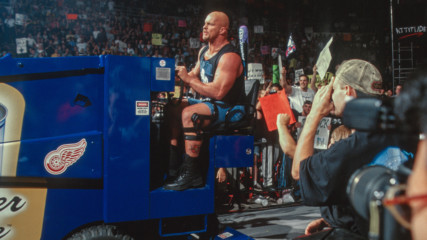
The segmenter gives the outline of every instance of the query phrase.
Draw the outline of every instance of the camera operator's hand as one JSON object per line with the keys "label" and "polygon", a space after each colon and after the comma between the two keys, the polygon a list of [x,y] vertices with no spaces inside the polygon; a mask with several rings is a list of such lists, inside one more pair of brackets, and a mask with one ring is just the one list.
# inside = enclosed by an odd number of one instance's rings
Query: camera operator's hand
{"label": "camera operator's hand", "polygon": [[335,78],[332,78],[331,82],[326,86],[321,88],[316,94],[314,98],[311,110],[309,115],[320,119],[326,116],[333,110],[334,106],[332,102],[331,103],[333,89],[333,85]]}
{"label": "camera operator's hand", "polygon": [[305,235],[309,235],[320,231],[324,229],[326,227],[330,227],[330,226],[323,218],[319,218],[319,219],[314,220],[308,224],[305,230]]}

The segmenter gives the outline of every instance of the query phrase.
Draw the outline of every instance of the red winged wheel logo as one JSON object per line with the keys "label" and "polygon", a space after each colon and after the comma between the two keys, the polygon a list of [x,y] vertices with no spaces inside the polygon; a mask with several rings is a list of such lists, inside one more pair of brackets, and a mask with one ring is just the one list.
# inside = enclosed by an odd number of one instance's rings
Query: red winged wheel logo
{"label": "red winged wheel logo", "polygon": [[71,144],[65,144],[60,146],[55,150],[52,151],[47,154],[44,160],[44,164],[45,168],[50,174],[57,175],[64,173],[68,167],[75,163],[84,153],[87,145],[86,139],[83,139],[78,142]]}

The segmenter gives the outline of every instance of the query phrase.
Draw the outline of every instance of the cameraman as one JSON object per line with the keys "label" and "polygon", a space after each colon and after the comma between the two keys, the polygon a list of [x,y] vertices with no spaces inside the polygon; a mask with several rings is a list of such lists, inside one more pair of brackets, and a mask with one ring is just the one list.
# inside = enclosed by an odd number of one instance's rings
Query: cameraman
{"label": "cameraman", "polygon": [[347,101],[353,98],[379,96],[382,83],[381,76],[377,68],[370,63],[360,59],[351,59],[342,63],[337,70],[335,78],[326,86],[320,89],[315,96],[310,114],[308,115],[298,143],[293,161],[292,172],[293,179],[300,180],[301,196],[304,204],[314,206],[323,206],[321,210],[322,216],[331,227],[347,229],[355,233],[367,236],[368,224],[359,217],[350,206],[346,193],[346,188],[348,180],[354,171],[371,162],[378,153],[388,146],[399,146],[399,136],[391,134],[381,134],[356,131],[346,139],[339,141],[327,150],[314,154],[313,145],[317,127],[322,118],[326,116],[331,112],[338,116],[342,116]]}
{"label": "cameraman", "polygon": [[419,142],[414,164],[413,171],[409,178],[406,192],[408,199],[417,196],[425,196],[419,198],[416,200],[408,201],[412,211],[411,218],[411,231],[413,239],[426,239],[427,233],[426,222],[427,224],[427,141],[424,137],[427,132],[427,71],[425,67],[424,69],[419,71],[411,78],[406,82],[400,94],[395,101],[395,112],[398,113],[398,117],[410,126],[414,126],[416,127],[415,131],[423,133]]}

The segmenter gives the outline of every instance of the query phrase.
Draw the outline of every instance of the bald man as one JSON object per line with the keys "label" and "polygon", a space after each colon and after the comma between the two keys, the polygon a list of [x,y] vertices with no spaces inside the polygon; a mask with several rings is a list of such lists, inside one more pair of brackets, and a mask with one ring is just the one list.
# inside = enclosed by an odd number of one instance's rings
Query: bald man
{"label": "bald man", "polygon": [[[225,114],[231,107],[237,103],[244,92],[244,81],[242,60],[237,52],[228,40],[229,22],[228,16],[222,12],[212,12],[206,17],[203,29],[203,40],[208,44],[200,50],[198,60],[194,69],[189,72],[182,65],[176,68],[177,75],[190,87],[201,95],[202,99],[190,99],[182,101],[180,105],[170,110],[171,141],[169,165],[169,169],[168,173],[172,180],[167,181],[163,187],[169,190],[184,190],[190,188],[203,186],[203,181],[198,162],[202,140],[200,129],[194,128],[192,117],[194,113],[201,115],[214,116],[213,120],[206,120],[201,123],[202,128],[207,126],[225,121]],[[181,131],[183,131],[184,135],[185,154],[183,163],[178,174],[178,164],[179,160],[178,141]],[[243,114],[238,114],[231,119],[231,121],[239,121],[243,116]]]}

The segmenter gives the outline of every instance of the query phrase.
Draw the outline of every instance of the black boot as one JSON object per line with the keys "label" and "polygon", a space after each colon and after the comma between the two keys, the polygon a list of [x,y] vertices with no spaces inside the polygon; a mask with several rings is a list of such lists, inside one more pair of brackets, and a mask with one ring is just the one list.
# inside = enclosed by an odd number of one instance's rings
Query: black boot
{"label": "black boot", "polygon": [[177,146],[171,145],[170,148],[170,153],[168,165],[168,178],[176,178],[178,174],[179,166],[180,166],[182,161],[180,155],[179,150]]}
{"label": "black boot", "polygon": [[170,146],[169,156],[168,165],[167,176],[165,180],[164,179],[164,184],[169,184],[173,182],[177,177],[179,173],[180,166],[182,163],[182,158],[179,156],[181,155],[179,150],[177,146],[171,145]]}
{"label": "black boot", "polygon": [[172,190],[181,191],[190,188],[195,188],[203,186],[203,180],[199,169],[197,163],[197,158],[193,158],[189,156],[186,153],[183,165],[180,170],[180,172],[176,179],[169,183],[166,183],[163,187],[168,190]]}

